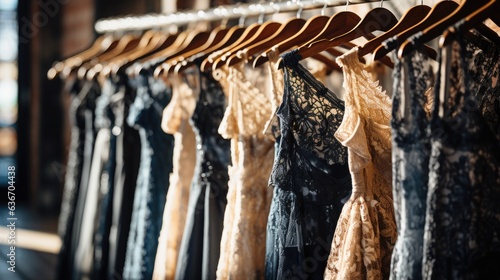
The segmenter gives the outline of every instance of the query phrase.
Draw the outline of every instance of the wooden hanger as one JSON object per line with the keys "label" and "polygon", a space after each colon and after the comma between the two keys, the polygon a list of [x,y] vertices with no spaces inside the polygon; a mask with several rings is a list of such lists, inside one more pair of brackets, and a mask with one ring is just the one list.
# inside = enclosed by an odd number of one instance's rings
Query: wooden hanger
{"label": "wooden hanger", "polygon": [[[305,42],[310,40],[319,34],[324,28],[327,23],[331,18],[327,16],[315,16],[306,21],[305,25],[298,32],[292,36],[274,46],[274,47],[278,54],[282,53],[290,49],[295,46],[301,45]],[[263,64],[269,60],[265,51],[255,59],[253,63],[253,68],[257,67]]]}
{"label": "wooden hanger", "polygon": [[225,53],[219,58],[215,62],[212,66],[212,69],[215,70],[219,68],[224,64],[226,60],[238,51],[244,49],[244,48],[271,36],[280,28],[281,24],[277,22],[269,21],[261,24],[259,28],[252,37],[236,45],[231,49]]}
{"label": "wooden hanger", "polygon": [[[430,26],[438,21],[443,18],[443,15],[448,15],[455,11],[459,4],[453,1],[442,1],[435,4],[425,18],[418,23],[397,34],[397,39],[398,43],[401,43],[408,38],[414,34]],[[387,46],[383,44],[377,48],[374,53],[374,59],[377,60],[385,56],[397,46]]]}
{"label": "wooden hanger", "polygon": [[98,63],[93,66],[86,74],[88,80],[91,80],[95,78],[95,76],[100,74],[102,70],[107,69],[108,64],[118,58],[125,56],[139,47],[142,47],[148,44],[153,35],[153,31],[147,31],[141,36],[131,38],[129,42],[123,43],[123,48],[119,49],[120,45],[112,51],[99,56],[97,58]]}
{"label": "wooden hanger", "polygon": [[197,35],[201,31],[195,30],[187,30],[178,34],[174,41],[170,44],[165,46],[164,48],[160,48],[153,53],[139,59],[135,64],[134,70],[132,75],[138,75],[142,70],[158,64],[165,60],[169,55],[175,52],[183,46],[186,41],[190,40]]}
{"label": "wooden hanger", "polygon": [[[305,24],[307,20],[300,18],[292,18],[280,26],[280,28],[273,34],[270,37],[266,38],[262,41],[258,41],[242,50],[246,52],[246,56],[249,61],[252,61],[252,56],[270,48],[276,44],[292,36],[298,32]],[[227,60],[226,66],[231,66],[236,64],[242,60],[241,56],[234,54]]]}
{"label": "wooden hanger", "polygon": [[[330,17],[326,25],[321,26],[323,29],[311,39],[309,39],[306,43],[300,42],[305,46],[311,44],[317,40],[323,40],[327,38],[335,37],[350,31],[362,20],[357,14],[349,11],[343,11],[337,13]],[[283,65],[281,57],[278,61],[278,68],[282,69]],[[332,65],[336,64],[336,62],[332,61],[327,64]],[[315,27],[320,27],[320,21],[316,21],[317,26]],[[303,39],[307,37],[305,36],[303,37],[299,37],[296,39]],[[314,56],[320,52],[312,54],[308,57]],[[335,55],[334,52],[330,54]]]}
{"label": "wooden hanger", "polygon": [[305,43],[300,46],[307,46],[321,40],[326,40],[331,39],[346,33],[356,27],[362,20],[357,14],[350,11],[342,11],[333,15],[320,33]]}
{"label": "wooden hanger", "polygon": [[[372,39],[359,48],[358,53],[359,57],[362,57],[369,53],[371,53],[380,46],[381,46],[384,41],[395,36],[403,31],[408,29],[422,21],[429,13],[431,11],[431,7],[424,5],[416,5],[418,6],[411,7],[401,18],[398,23],[394,26],[388,31]],[[427,53],[432,54],[431,56],[436,60],[437,55],[436,51],[429,47],[425,46]]]}
{"label": "wooden hanger", "polygon": [[459,6],[453,13],[440,20],[424,30],[421,35],[416,37],[414,36],[411,41],[409,40],[404,41],[399,48],[398,52],[398,56],[401,58],[413,51],[415,47],[427,42],[441,35],[446,29],[460,20],[465,18],[473,12],[478,10],[490,1],[488,0],[464,0]]}
{"label": "wooden hanger", "polygon": [[[319,41],[306,46],[303,46],[298,49],[298,54],[301,59],[307,58],[313,55],[332,48],[335,47],[340,46],[360,37],[364,37],[368,39],[372,39],[376,37],[371,32],[378,31],[387,31],[391,28],[396,25],[398,21],[392,12],[382,7],[378,7],[369,11],[361,21],[357,23],[355,27],[343,33],[332,39],[328,40],[323,39]],[[380,61],[391,66],[392,63],[383,60]],[[282,66],[282,61],[280,64],[280,69]]]}
{"label": "wooden hanger", "polygon": [[[500,5],[498,1],[490,1],[485,5],[481,8],[465,18],[465,21],[460,28],[460,30],[467,30],[475,27],[488,17],[496,23],[500,21],[500,16],[498,12],[500,9]],[[441,36],[439,43],[440,47],[444,47],[452,42],[455,36],[456,32],[449,29]],[[480,33],[491,41],[495,43],[500,46],[500,38],[498,34],[492,30],[488,28],[486,28],[487,31],[481,29]]]}
{"label": "wooden hanger", "polygon": [[149,30],[142,34],[138,43],[135,47],[125,51],[120,54],[102,63],[104,66],[100,71],[96,71],[97,74],[100,74],[106,77],[111,73],[112,67],[117,67],[120,62],[132,56],[136,53],[148,48],[148,46],[152,45],[152,41],[155,37],[155,36],[159,34],[157,31]]}
{"label": "wooden hanger", "polygon": [[[112,68],[112,74],[115,75],[120,72],[124,71],[130,66],[139,60],[152,55],[159,51],[160,51],[170,46],[178,39],[179,33],[171,34],[164,34],[162,31],[159,35],[151,39],[151,43],[144,49],[140,50],[118,62],[116,66]],[[132,72],[132,75],[137,74]]]}
{"label": "wooden hanger", "polygon": [[220,50],[216,50],[203,61],[200,68],[204,72],[205,72],[212,68],[212,65],[223,55],[234,47],[240,44],[254,35],[260,27],[260,24],[254,23],[247,27],[239,39],[238,39],[228,46],[224,47]]}
{"label": "wooden hanger", "polygon": [[[178,63],[175,67],[174,72],[178,73],[189,67],[194,64],[195,59],[201,59],[205,60],[210,54],[220,49],[226,48],[232,44],[237,40],[242,37],[243,33],[246,31],[246,27],[236,26],[231,28],[224,38],[218,44],[211,46],[211,47],[195,53],[195,49],[190,55],[189,53],[189,58],[185,60]],[[188,54],[185,55],[188,57]]]}
{"label": "wooden hanger", "polygon": [[100,71],[103,67],[103,63],[130,49],[136,47],[141,38],[134,35],[128,34],[124,34],[119,40],[116,46],[111,50],[103,53],[97,56],[92,58],[84,64],[78,67],[78,76],[81,80],[86,78],[91,80],[94,78],[96,70]]}
{"label": "wooden hanger", "polygon": [[79,53],[68,58],[61,62],[54,63],[53,67],[49,70],[47,74],[49,79],[52,79],[60,75],[62,79],[67,77],[77,68],[90,60],[96,56],[106,52],[114,49],[118,44],[120,38],[116,38],[111,34],[104,34],[106,35],[99,36],[94,42],[91,47]]}
{"label": "wooden hanger", "polygon": [[[205,31],[197,33],[190,41],[186,40],[183,44],[178,50],[164,58],[164,61],[168,61],[166,60],[173,58],[180,56],[185,53],[197,48],[198,48],[206,43],[210,37],[211,32],[209,31]],[[155,77],[159,77],[162,73],[164,69],[159,64],[154,71],[154,75]]]}
{"label": "wooden hanger", "polygon": [[238,27],[229,29],[228,28],[216,27],[211,33],[206,43],[199,47],[191,50],[184,53],[171,58],[162,64],[162,66],[166,74],[173,71],[174,67],[177,63],[181,63],[188,60],[191,56],[196,55],[214,46],[220,45],[220,42],[228,35],[231,30],[232,34],[237,29],[242,29]]}

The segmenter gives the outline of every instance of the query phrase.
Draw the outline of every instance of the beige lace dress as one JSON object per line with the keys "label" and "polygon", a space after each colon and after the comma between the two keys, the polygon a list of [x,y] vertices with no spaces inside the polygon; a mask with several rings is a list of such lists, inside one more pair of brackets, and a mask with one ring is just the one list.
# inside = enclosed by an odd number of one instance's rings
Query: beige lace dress
{"label": "beige lace dress", "polygon": [[181,242],[186,218],[191,182],[196,164],[196,146],[195,135],[189,120],[194,110],[196,103],[196,99],[191,88],[179,78],[173,78],[173,94],[172,99],[168,106],[164,108],[162,119],[162,128],[164,132],[174,135],[175,143],[173,155],[173,171],[170,176],[170,186],[167,194],[162,226],[154,268],[153,279],[174,279],[179,249]]}
{"label": "beige lace dress", "polygon": [[245,69],[244,64],[240,64],[213,73],[215,78],[220,80],[224,90],[228,92],[229,98],[224,117],[219,128],[219,132],[225,139],[231,139],[231,156],[232,164],[229,168],[229,186],[221,244],[221,251],[217,271],[217,279],[264,279],[266,228],[267,220],[272,194],[272,190],[267,183],[272,168],[274,156],[274,142],[262,133],[265,124],[271,112],[271,104],[266,92],[266,82],[264,74],[261,70]]}
{"label": "beige lace dress", "polygon": [[391,107],[391,101],[379,85],[366,70],[364,65],[358,61],[357,47],[335,60],[343,69],[344,74],[345,102],[345,114],[341,124],[334,136],[348,149],[348,157],[349,169],[352,177],[353,193],[344,206],[336,228],[326,271],[324,275],[325,279],[389,279],[389,274],[392,250],[396,241],[396,227],[393,207],[391,177],[391,131],[390,127]]}

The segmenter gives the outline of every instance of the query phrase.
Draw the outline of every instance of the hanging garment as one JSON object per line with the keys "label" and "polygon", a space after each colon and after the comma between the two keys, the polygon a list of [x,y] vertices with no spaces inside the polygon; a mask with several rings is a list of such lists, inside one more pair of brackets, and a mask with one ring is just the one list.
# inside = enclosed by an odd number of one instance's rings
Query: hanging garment
{"label": "hanging garment", "polygon": [[112,199],[114,192],[114,183],[116,163],[116,146],[117,130],[116,121],[120,122],[117,118],[123,119],[120,109],[123,98],[123,92],[119,93],[115,93],[116,89],[112,91],[103,91],[98,101],[96,108],[96,126],[107,127],[111,133],[109,135],[109,149],[108,160],[104,164],[103,171],[100,182],[100,194],[97,212],[97,218],[95,222],[93,266],[93,274],[92,279],[106,279],[109,249],[109,233],[111,225],[112,203]]}
{"label": "hanging garment", "polygon": [[119,75],[118,83],[119,85],[119,92],[124,92],[123,103],[123,120],[119,116],[115,120],[116,128],[113,134],[118,133],[116,140],[116,162],[112,214],[112,221],[109,236],[108,275],[107,279],[123,279],[123,269],[125,261],[126,251],[133,207],[135,189],[136,187],[141,155],[141,140],[138,131],[130,126],[126,121],[130,107],[134,102],[137,85],[135,79],[131,79],[124,75]]}
{"label": "hanging garment", "polygon": [[[91,108],[86,107],[89,105],[88,98],[94,98],[92,93],[88,94],[91,89],[91,83],[88,82],[81,86],[79,81],[75,81],[70,91],[71,97],[71,102],[69,110],[69,114],[71,127],[71,141],[69,149],[68,161],[66,170],[65,181],[58,226],[58,233],[62,241],[61,248],[58,257],[58,269],[56,275],[56,279],[66,279],[71,277],[73,253],[76,249],[71,246],[74,245],[72,239],[74,234],[73,229],[75,222],[78,198],[80,190],[85,161],[85,157],[86,145],[91,145],[93,150],[93,138],[86,142],[86,123],[91,125],[90,130],[91,134],[93,129]],[[86,122],[87,111],[90,115],[90,122]]]}
{"label": "hanging garment", "polygon": [[[103,252],[95,252],[102,247],[96,245],[96,234],[99,230],[99,226],[101,219],[106,219],[106,216],[103,217],[101,211],[102,202],[109,189],[109,179],[110,175],[107,166],[114,154],[113,147],[111,141],[111,124],[114,120],[110,106],[111,97],[115,91],[115,86],[108,80],[102,85],[102,94],[95,99],[94,122],[95,128],[98,130],[95,142],[94,150],[87,188],[85,193],[81,192],[80,195],[84,195],[81,200],[84,204],[80,232],[75,254],[74,264],[74,269],[72,279],[91,279],[95,278],[94,271],[94,266],[97,265],[100,271],[100,262],[96,265],[94,256]],[[101,260],[99,255],[99,261]]]}
{"label": "hanging garment", "polygon": [[270,138],[275,141],[280,135],[279,119],[276,113],[279,106],[282,102],[284,89],[284,76],[282,71],[277,70],[277,66],[279,55],[276,49],[273,48],[267,52],[266,51],[266,55],[269,59],[268,68],[269,66],[269,74],[271,81],[271,89],[267,92],[269,92],[269,98],[271,105],[271,113],[266,123],[264,128],[263,133]]}
{"label": "hanging garment", "polygon": [[439,78],[435,93],[435,106],[433,111],[431,125],[431,147],[430,168],[424,241],[423,279],[497,279],[500,274],[500,208],[498,204],[500,196],[500,86],[498,82],[500,77],[500,49],[496,44],[462,30],[456,25],[456,40],[446,47],[441,49]]}
{"label": "hanging garment", "polygon": [[393,75],[394,82],[392,116],[391,124],[392,130],[392,168],[393,195],[398,237],[393,252],[391,264],[391,279],[422,279],[423,238],[425,221],[427,188],[429,171],[430,143],[429,126],[433,95],[433,88],[435,84],[435,72],[437,65],[426,55],[416,51],[407,56],[403,60],[395,59],[395,64]]}
{"label": "hanging garment", "polygon": [[334,231],[345,199],[349,196],[351,184],[347,162],[347,150],[335,139],[334,134],[344,115],[344,104],[334,94],[320,83],[300,64],[295,51],[283,55],[284,69],[284,91],[283,100],[277,112],[279,118],[280,134],[277,138],[277,151],[269,183],[274,187],[274,194],[268,219],[266,249],[266,279],[288,279],[292,277],[303,279],[322,279]]}
{"label": "hanging garment", "polygon": [[174,279],[179,251],[182,239],[188,208],[189,197],[191,182],[194,175],[194,169],[196,165],[196,138],[189,120],[194,112],[196,101],[193,90],[185,82],[176,79],[173,83],[172,96],[172,100],[163,111],[162,122],[162,128],[164,132],[174,135],[175,141],[173,155],[173,171],[170,177],[170,186],[167,194],[162,227],[159,239],[158,249],[156,255],[153,279],[162,279],[169,280]]}
{"label": "hanging garment", "polygon": [[359,61],[357,52],[358,48],[354,48],[336,59],[337,63],[342,67],[344,74],[344,86],[346,90],[344,97],[346,109],[342,123],[335,133],[335,137],[348,149],[349,157],[349,168],[352,178],[352,195],[344,206],[336,228],[327,267],[325,274],[325,279],[387,279],[389,275],[392,250],[396,241],[396,228],[392,196],[391,174],[391,136],[389,123],[391,115],[391,105],[390,98],[386,95]]}
{"label": "hanging garment", "polygon": [[132,219],[128,238],[125,264],[123,273],[124,279],[152,279],[154,263],[162,221],[166,195],[169,184],[169,175],[172,170],[173,137],[164,133],[161,129],[161,118],[163,109],[171,99],[171,90],[160,81],[155,79],[148,73],[142,73],[136,77],[139,84],[134,102],[131,106],[127,119],[128,124],[137,128],[139,132],[142,147],[141,156],[141,163],[135,192]]}
{"label": "hanging garment", "polygon": [[269,213],[269,208],[272,196],[272,189],[268,187],[268,179],[272,168],[274,155],[274,141],[262,134],[262,130],[271,111],[271,105],[266,90],[268,86],[265,79],[267,73],[251,69],[245,69],[243,61],[233,67],[229,67],[229,74],[225,71],[215,72],[214,77],[221,80],[226,80],[230,84],[228,103],[225,114],[218,131],[225,138],[231,140],[231,160],[232,164],[229,168],[229,186],[221,244],[221,251],[217,271],[217,279],[264,279],[266,228],[267,222],[265,218]]}
{"label": "hanging garment", "polygon": [[177,264],[175,279],[215,279],[217,266],[220,254],[220,243],[223,227],[223,221],[228,186],[228,166],[230,162],[230,143],[221,137],[217,129],[223,117],[226,100],[220,84],[213,79],[210,74],[199,71],[199,60],[197,66],[197,85],[190,84],[198,98],[195,110],[192,117],[193,127],[196,135],[197,149],[197,165],[190,192],[187,218]]}

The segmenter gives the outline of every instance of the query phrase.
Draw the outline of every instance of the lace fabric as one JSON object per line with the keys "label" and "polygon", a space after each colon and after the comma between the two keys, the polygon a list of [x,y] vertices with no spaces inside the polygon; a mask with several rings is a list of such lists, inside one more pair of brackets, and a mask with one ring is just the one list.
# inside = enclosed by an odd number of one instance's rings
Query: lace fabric
{"label": "lace fabric", "polygon": [[299,62],[296,51],[284,55],[284,88],[283,101],[277,111],[280,125],[280,136],[276,144],[277,148],[270,183],[274,188],[274,195],[268,220],[267,232],[266,267],[266,279],[288,279],[294,277],[305,279],[322,279],[330,245],[344,199],[349,196],[351,183],[347,163],[347,150],[335,139],[334,134],[341,122],[344,115],[344,103],[314,78]]}
{"label": "lace fabric", "polygon": [[499,75],[500,47],[476,35],[466,33],[458,27],[455,41],[445,48],[441,49],[439,77],[435,93],[436,106],[433,111],[431,123],[431,154],[424,241],[423,279],[496,279],[500,274],[500,209],[497,204],[500,199],[500,156],[499,135],[500,96]]}
{"label": "lace fabric", "polygon": [[231,139],[231,159],[233,164],[229,168],[229,182],[228,201],[224,218],[224,227],[221,242],[221,254],[218,265],[217,274],[217,279],[264,279],[265,250],[266,230],[267,220],[262,218],[268,216],[272,193],[272,189],[268,187],[267,183],[272,167],[274,155],[274,141],[264,136],[261,132],[271,111],[271,105],[265,91],[267,87],[265,81],[266,73],[260,71],[244,68],[244,62],[229,68],[229,76],[226,71],[217,74],[217,78],[223,79],[229,82],[228,105],[218,131],[224,138]]}
{"label": "lace fabric", "polygon": [[155,259],[161,227],[166,195],[169,185],[169,175],[172,170],[172,157],[174,140],[172,136],[162,132],[160,124],[163,109],[171,100],[171,89],[159,80],[155,80],[150,73],[142,73],[136,77],[138,84],[137,93],[127,116],[127,123],[138,130],[141,141],[141,157],[138,177],[134,197],[132,218],[129,232],[123,276],[126,279],[151,279],[153,272]]}
{"label": "lace fabric", "polygon": [[392,129],[393,193],[395,211],[398,230],[398,238],[393,252],[391,264],[391,279],[422,279],[423,242],[424,232],[430,151],[430,138],[428,129],[433,97],[432,92],[435,82],[435,63],[425,55],[419,52],[414,52],[401,60],[396,59],[393,74],[394,81],[392,118],[391,125]]}
{"label": "lace fabric", "polygon": [[193,76],[198,80],[196,84],[189,84],[198,100],[191,120],[196,137],[197,153],[197,164],[191,187],[188,205],[188,212],[177,263],[175,279],[215,279],[217,266],[220,254],[220,244],[223,227],[224,214],[227,201],[228,183],[228,166],[230,162],[230,142],[222,138],[217,129],[223,117],[226,99],[221,86],[210,74],[199,71],[199,60],[196,71]]}
{"label": "lace fabric", "polygon": [[344,73],[345,101],[345,113],[341,124],[335,132],[335,136],[348,150],[348,160],[349,168],[352,178],[352,195],[344,206],[337,225],[325,274],[325,279],[387,279],[389,275],[391,254],[396,240],[396,228],[392,196],[391,177],[391,135],[389,126],[391,105],[390,99],[372,78],[358,59],[356,47],[335,60],[343,69]]}
{"label": "lace fabric", "polygon": [[172,101],[163,109],[162,124],[162,128],[165,133],[174,134],[173,170],[170,176],[170,184],[166,199],[163,221],[154,268],[153,279],[162,279],[169,280],[174,279],[179,251],[188,209],[188,205],[191,181],[194,175],[194,168],[196,165],[196,145],[195,136],[189,120],[194,110],[196,102],[193,91],[188,84],[175,77],[173,78]]}
{"label": "lace fabric", "polygon": [[284,79],[282,71],[277,70],[277,66],[279,55],[274,48],[269,50],[266,54],[269,59],[268,66],[271,79],[272,86],[269,92],[269,98],[271,103],[272,109],[270,116],[268,120],[265,125],[263,133],[273,139],[279,138],[280,134],[279,121],[276,112],[280,104],[282,103],[284,86]]}

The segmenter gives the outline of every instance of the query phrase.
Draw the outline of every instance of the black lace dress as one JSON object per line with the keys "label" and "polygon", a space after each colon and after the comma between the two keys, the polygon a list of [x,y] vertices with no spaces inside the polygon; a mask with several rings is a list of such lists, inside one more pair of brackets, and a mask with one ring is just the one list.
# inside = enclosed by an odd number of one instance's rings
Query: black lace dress
{"label": "black lace dress", "polygon": [[193,129],[196,135],[197,149],[197,165],[191,187],[186,222],[182,241],[180,246],[175,279],[215,279],[220,252],[220,244],[223,228],[223,219],[227,201],[228,183],[228,167],[230,163],[230,141],[223,138],[217,131],[223,117],[226,104],[226,99],[220,85],[210,74],[201,72],[192,74],[199,76],[198,85],[192,86],[199,94],[195,110],[191,119],[193,123]]}
{"label": "black lace dress", "polygon": [[391,279],[422,279],[423,240],[425,220],[428,177],[429,172],[430,142],[428,131],[435,78],[434,70],[436,66],[432,59],[419,52],[414,52],[401,60],[396,59],[393,74],[394,84],[391,128],[392,126],[392,155],[393,195],[398,233],[397,241],[393,251],[391,266]]}
{"label": "black lace dress", "polygon": [[431,149],[429,183],[424,241],[423,279],[498,279],[500,275],[500,121],[500,48],[493,43],[463,30],[458,25],[455,42],[441,50],[440,73],[441,77],[438,81],[434,98],[436,105],[432,113],[431,130]]}
{"label": "black lace dress", "polygon": [[285,63],[284,74],[285,89],[282,103],[277,112],[279,118],[280,134],[277,139],[277,148],[275,160],[269,183],[274,187],[274,195],[268,220],[266,248],[266,279],[322,279],[329,253],[332,239],[343,204],[351,195],[351,181],[347,160],[347,149],[338,142],[334,135],[343,118],[344,108],[343,102],[314,78],[303,66],[298,63],[297,55],[295,51],[282,56]]}

